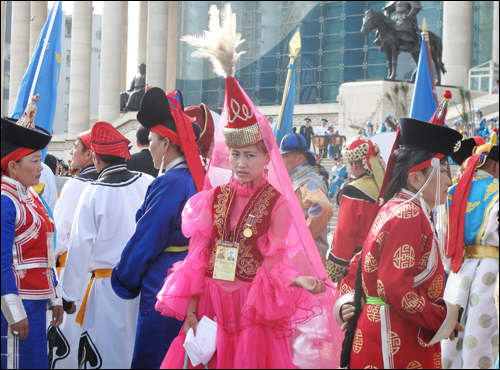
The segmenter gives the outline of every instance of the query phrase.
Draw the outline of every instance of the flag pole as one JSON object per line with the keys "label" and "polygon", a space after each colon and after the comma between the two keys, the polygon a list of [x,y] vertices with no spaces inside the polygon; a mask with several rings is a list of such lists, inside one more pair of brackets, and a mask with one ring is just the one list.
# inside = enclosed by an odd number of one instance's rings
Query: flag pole
{"label": "flag pole", "polygon": [[437,98],[437,94],[434,75],[432,60],[432,56],[429,38],[428,29],[426,21],[424,16],[424,18],[422,26],[422,42],[425,42],[426,49],[427,51],[427,55],[431,80],[432,88],[434,99],[438,107],[439,103]]}
{"label": "flag pole", "polygon": [[[301,48],[300,32],[299,28],[298,28],[291,40],[289,44],[290,56],[290,64],[293,65],[296,58]],[[283,114],[287,98],[291,76],[292,71],[291,68],[288,68],[287,78],[286,80],[283,98],[279,116],[279,120],[277,123],[277,133],[281,129],[281,125],[283,117]]]}
{"label": "flag pole", "polygon": [[45,39],[44,38],[44,43],[38,63],[36,71],[31,88],[29,98],[28,96],[28,101],[29,103],[29,99],[33,96],[39,74],[43,61],[46,50],[48,48],[49,44],[48,39],[49,41],[50,36],[57,13],[58,8],[60,5],[61,1],[55,1],[50,22]]}

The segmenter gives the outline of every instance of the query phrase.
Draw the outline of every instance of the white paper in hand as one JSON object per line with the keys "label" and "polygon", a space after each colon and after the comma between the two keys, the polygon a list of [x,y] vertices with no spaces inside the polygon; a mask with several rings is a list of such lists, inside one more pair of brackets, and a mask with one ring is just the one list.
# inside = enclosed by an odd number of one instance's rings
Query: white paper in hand
{"label": "white paper in hand", "polygon": [[196,336],[191,328],[189,329],[184,343],[184,347],[188,355],[192,365],[195,367],[202,363],[202,364],[206,365],[212,357],[216,349],[217,322],[213,321],[205,316],[198,322],[196,329]]}

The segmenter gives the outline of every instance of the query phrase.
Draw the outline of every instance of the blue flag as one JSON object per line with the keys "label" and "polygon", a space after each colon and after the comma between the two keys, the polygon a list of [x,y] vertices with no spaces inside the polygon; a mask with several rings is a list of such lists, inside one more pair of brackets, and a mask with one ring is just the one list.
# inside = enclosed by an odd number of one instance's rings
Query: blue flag
{"label": "blue flag", "polygon": [[432,86],[432,78],[435,78],[430,73],[429,65],[426,46],[424,40],[422,40],[415,84],[410,114],[410,118],[413,118],[428,122],[432,117],[437,109],[437,105],[434,96]]}
{"label": "blue flag", "polygon": [[291,76],[289,85],[284,88],[289,90],[286,99],[287,100],[281,103],[284,104],[283,115],[281,122],[281,126],[278,131],[278,127],[280,120],[280,115],[278,118],[273,128],[273,132],[279,146],[284,136],[293,132],[293,118],[295,98],[295,73],[293,64],[289,64],[288,68],[291,70]]}
{"label": "blue flag", "polygon": [[18,119],[22,116],[31,96],[39,94],[35,124],[40,127],[52,132],[53,123],[55,114],[57,98],[57,86],[60,72],[61,62],[61,40],[62,18],[62,8],[61,1],[56,1],[40,34],[31,60],[21,83],[14,108],[12,118]]}

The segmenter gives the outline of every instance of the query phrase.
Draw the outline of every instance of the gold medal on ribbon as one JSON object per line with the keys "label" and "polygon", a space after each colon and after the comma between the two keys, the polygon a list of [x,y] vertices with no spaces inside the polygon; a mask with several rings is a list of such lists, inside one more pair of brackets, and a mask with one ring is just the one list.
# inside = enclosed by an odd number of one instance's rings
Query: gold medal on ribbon
{"label": "gold medal on ribbon", "polygon": [[253,234],[253,233],[252,229],[255,216],[254,216],[250,214],[245,225],[245,230],[244,228],[243,234],[246,238],[250,238]]}

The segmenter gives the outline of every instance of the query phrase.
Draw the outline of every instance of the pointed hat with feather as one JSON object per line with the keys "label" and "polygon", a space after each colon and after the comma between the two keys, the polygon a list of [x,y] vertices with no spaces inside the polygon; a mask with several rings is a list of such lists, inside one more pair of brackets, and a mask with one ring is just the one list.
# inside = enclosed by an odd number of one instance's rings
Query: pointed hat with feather
{"label": "pointed hat with feather", "polygon": [[243,147],[254,144],[263,139],[258,125],[257,118],[251,108],[250,99],[234,77],[236,62],[245,51],[236,52],[236,48],[246,40],[241,39],[241,34],[236,32],[236,15],[232,13],[230,3],[227,3],[220,13],[215,5],[210,6],[208,30],[203,31],[203,35],[187,35],[180,39],[198,48],[191,56],[208,59],[212,62],[214,73],[226,79],[225,90],[225,106],[227,110],[227,123],[223,128],[224,139],[228,147]]}

